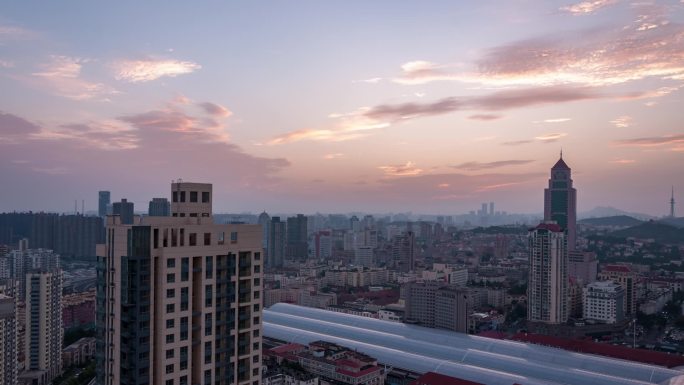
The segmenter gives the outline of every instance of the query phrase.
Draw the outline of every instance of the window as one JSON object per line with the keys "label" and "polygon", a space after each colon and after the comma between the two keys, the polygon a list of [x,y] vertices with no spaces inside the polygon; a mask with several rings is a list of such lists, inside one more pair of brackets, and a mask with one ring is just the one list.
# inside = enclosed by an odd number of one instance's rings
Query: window
{"label": "window", "polygon": [[253,337],[259,337],[260,333],[259,334],[259,330],[254,330],[253,333]]}
{"label": "window", "polygon": [[190,194],[190,202],[193,203],[197,203],[198,201],[198,192],[196,191],[191,191]]}
{"label": "window", "polygon": [[253,363],[258,363],[259,361],[259,357],[258,355],[254,355],[253,358]]}
{"label": "window", "polygon": [[174,283],[175,281],[175,274],[173,273],[168,273],[166,279],[167,283]]}
{"label": "window", "polygon": [[189,298],[189,288],[187,287],[182,287],[181,290],[181,298],[180,311],[184,311],[188,310]]}
{"label": "window", "polygon": [[166,322],[166,328],[173,328],[175,325],[175,319],[167,319]]}
{"label": "window", "polygon": [[[188,381],[187,380],[187,376],[184,376],[180,377],[180,379],[179,384],[182,385],[187,385]],[[187,362],[186,365],[187,367]]]}
{"label": "window", "polygon": [[205,370],[204,373],[204,384],[207,385],[211,384],[211,370]]}
{"label": "window", "polygon": [[258,291],[254,291],[254,294],[253,292],[254,299],[259,299],[260,297],[260,292]]}
{"label": "window", "polygon": [[254,260],[256,261],[260,261],[261,253],[259,252],[255,252],[254,255]]}
{"label": "window", "polygon": [[175,311],[175,305],[173,304],[167,304],[166,307],[166,312],[167,314],[174,313]]}
{"label": "window", "polygon": [[253,283],[254,281],[254,286],[257,287],[260,285],[260,278],[254,278]]}
{"label": "window", "polygon": [[225,242],[225,232],[219,232],[218,235],[218,243],[219,245],[223,245]]}
{"label": "window", "polygon": [[180,191],[180,202],[185,202],[185,191]]}
{"label": "window", "polygon": [[205,336],[207,336],[212,335],[212,331],[213,317],[212,313],[206,313],[205,316],[205,326],[204,324],[205,330]]}
{"label": "window", "polygon": [[174,358],[175,352],[175,350],[173,349],[170,349],[166,350],[166,358],[169,359]]}
{"label": "window", "polygon": [[173,191],[172,194],[172,201],[174,202],[178,202],[178,191]]}
{"label": "window", "polygon": [[178,241],[178,230],[174,228],[175,229],[171,229],[171,247],[176,247],[178,244],[177,239]]}
{"label": "window", "polygon": [[231,232],[230,237],[231,243],[236,243],[238,240],[238,232]]}
{"label": "window", "polygon": [[211,245],[211,233],[204,233],[204,245],[207,246]]}
{"label": "window", "polygon": [[185,244],[184,239],[185,241],[185,230],[184,228],[180,228],[180,236],[179,234],[180,241],[180,245],[182,248]]}
{"label": "window", "polygon": [[206,191],[204,192],[202,192],[202,203],[209,203],[210,199],[210,193]]}
{"label": "window", "polygon": [[174,372],[174,365],[172,364],[168,364],[170,365],[166,365],[166,374],[170,374]]}
{"label": "window", "polygon": [[208,279],[212,279],[213,277],[213,256],[206,256],[205,259],[205,278]]}
{"label": "window", "polygon": [[253,317],[253,323],[254,325],[258,325],[260,321],[260,318],[258,317]]}
{"label": "window", "polygon": [[205,364],[209,364],[211,363],[212,349],[212,343],[211,341],[207,341],[206,343],[205,341],[204,352],[204,362]]}
{"label": "window", "polygon": [[175,268],[175,258],[168,258],[166,262],[167,268]]}
{"label": "window", "polygon": [[260,266],[258,265],[254,265],[254,273],[260,273]]}
{"label": "window", "polygon": [[183,257],[185,258],[181,258],[181,282],[183,282],[188,281],[189,277],[189,258],[187,257]]}
{"label": "window", "polygon": [[258,351],[259,349],[259,342],[254,342],[253,345],[253,351]]}
{"label": "window", "polygon": [[167,344],[169,343],[173,343],[175,340],[175,335],[173,334],[167,334],[165,338]]}
{"label": "window", "polygon": [[260,308],[260,305],[258,304],[254,304],[253,306],[253,310],[254,312],[258,312]]}
{"label": "window", "polygon": [[195,233],[190,233],[189,236],[189,246],[196,246],[197,244],[197,234]]}
{"label": "window", "polygon": [[168,228],[164,228],[166,229],[163,229],[163,247],[168,247]]}
{"label": "window", "polygon": [[211,307],[213,304],[213,289],[212,285],[206,285],[205,288],[205,307]]}
{"label": "window", "polygon": [[156,249],[158,248],[159,244],[159,229],[157,228],[156,227],[153,231],[153,248]]}
{"label": "window", "polygon": [[166,380],[165,384],[168,385],[174,385],[174,380],[172,379],[168,379],[170,380]]}
{"label": "window", "polygon": [[175,289],[167,289],[166,292],[166,298],[174,298],[175,296]]}

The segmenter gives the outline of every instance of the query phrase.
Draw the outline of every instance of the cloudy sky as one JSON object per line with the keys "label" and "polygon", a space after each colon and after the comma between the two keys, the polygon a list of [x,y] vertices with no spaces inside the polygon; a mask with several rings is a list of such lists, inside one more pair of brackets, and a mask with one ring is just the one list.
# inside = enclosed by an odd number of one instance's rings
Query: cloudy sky
{"label": "cloudy sky", "polygon": [[658,1],[401,1],[200,2],[134,1],[6,2],[0,20],[0,210],[71,210],[75,199],[86,201],[86,209],[96,209],[97,190],[111,190],[114,199],[128,197],[142,210],[153,196],[167,196],[173,179],[214,183],[216,211],[340,212],[353,211],[457,214],[477,208],[481,202],[496,201],[497,208],[513,212],[540,212],[549,170],[563,148],[564,158],[572,168],[581,211],[603,204],[657,215],[666,214],[671,184],[684,203],[684,0]]}

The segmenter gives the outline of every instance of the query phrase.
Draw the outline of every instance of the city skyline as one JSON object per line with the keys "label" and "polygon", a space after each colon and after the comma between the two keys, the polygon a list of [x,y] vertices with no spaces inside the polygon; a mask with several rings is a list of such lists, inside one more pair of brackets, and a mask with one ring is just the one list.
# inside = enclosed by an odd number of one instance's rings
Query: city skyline
{"label": "city skyline", "polygon": [[[465,214],[485,202],[497,202],[498,210],[540,213],[541,189],[561,147],[582,190],[577,199],[578,213],[600,205],[659,216],[668,215],[672,185],[676,202],[683,202],[681,171],[684,143],[677,107],[681,104],[684,75],[684,2],[676,1],[634,3],[612,0],[586,2],[481,2],[477,4],[382,2],[309,3],[296,7],[276,3],[236,5],[214,3],[169,5],[160,3],[102,5],[25,2],[8,4],[0,20],[0,85],[5,90],[0,97],[0,173],[6,181],[0,211],[70,211],[75,200],[85,200],[87,210],[97,210],[97,190],[112,190],[112,202],[125,197],[141,209],[172,180],[181,179],[215,183],[216,212],[412,212],[430,214]],[[203,23],[186,23],[189,14]]]}

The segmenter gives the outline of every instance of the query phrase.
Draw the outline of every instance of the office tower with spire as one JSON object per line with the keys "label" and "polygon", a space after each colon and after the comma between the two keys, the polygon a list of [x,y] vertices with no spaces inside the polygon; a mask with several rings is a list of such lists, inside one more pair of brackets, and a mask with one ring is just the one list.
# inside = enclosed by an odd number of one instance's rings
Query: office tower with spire
{"label": "office tower with spire", "polygon": [[131,224],[126,224],[120,215],[107,216],[105,244],[98,245],[97,296],[97,383],[101,385],[148,384],[170,385],[209,384],[259,385],[261,376],[262,282],[262,231],[258,225],[215,224],[212,215],[212,186],[208,184],[182,182],[172,183],[171,217],[134,217]]}
{"label": "office tower with spire", "polygon": [[675,208],[674,189],[674,185],[672,188],[670,203],[669,201],[670,207],[670,212],[669,216],[672,218],[676,217],[675,216]]}
{"label": "office tower with spire", "polygon": [[555,221],[567,234],[567,247],[569,251],[575,250],[576,244],[576,190],[573,186],[573,182],[571,178],[571,170],[563,159],[561,151],[560,158],[552,168],[548,187],[544,193],[544,221]]}

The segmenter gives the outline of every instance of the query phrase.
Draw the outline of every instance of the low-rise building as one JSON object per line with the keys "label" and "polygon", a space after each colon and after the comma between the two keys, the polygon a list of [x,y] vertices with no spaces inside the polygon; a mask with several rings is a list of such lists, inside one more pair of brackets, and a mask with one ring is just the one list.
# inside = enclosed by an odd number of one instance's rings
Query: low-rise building
{"label": "low-rise building", "polygon": [[62,359],[63,367],[66,368],[73,366],[82,365],[94,357],[96,345],[96,338],[92,337],[84,337],[73,343],[62,350]]}
{"label": "low-rise building", "polygon": [[597,281],[586,286],[583,291],[583,313],[585,319],[599,321],[605,323],[616,323],[621,321],[624,317],[624,290],[621,285],[610,281]]}

